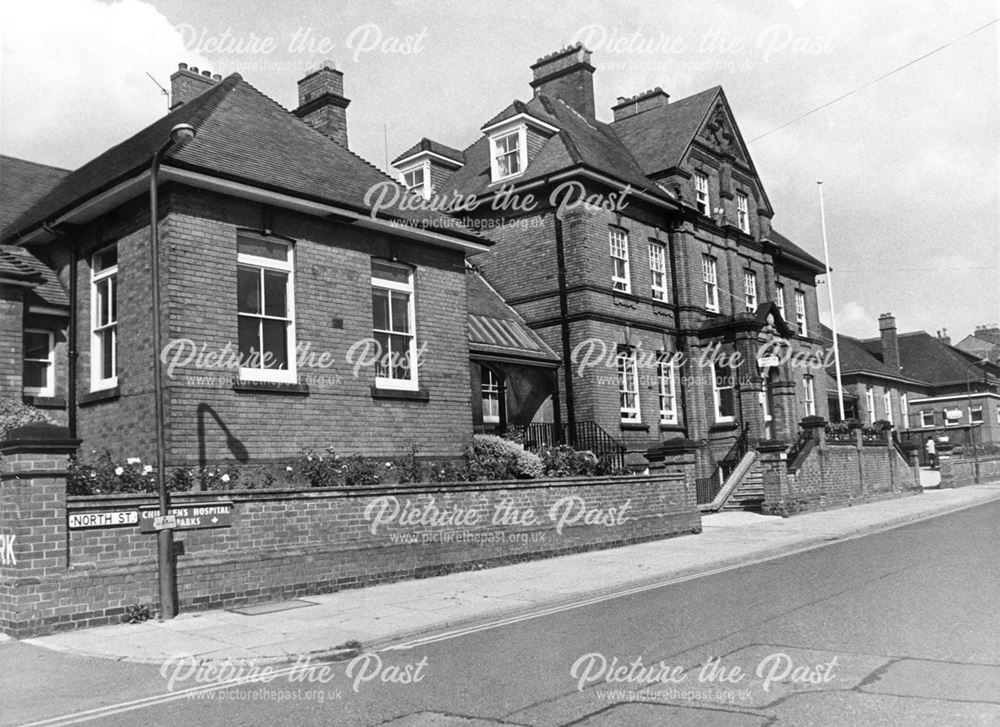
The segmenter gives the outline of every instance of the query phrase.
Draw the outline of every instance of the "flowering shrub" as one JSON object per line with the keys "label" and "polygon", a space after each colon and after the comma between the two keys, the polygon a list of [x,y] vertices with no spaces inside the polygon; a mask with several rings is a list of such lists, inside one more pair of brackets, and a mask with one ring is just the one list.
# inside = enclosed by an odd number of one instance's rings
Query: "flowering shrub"
{"label": "flowering shrub", "polygon": [[8,431],[33,423],[50,423],[50,420],[42,411],[14,399],[1,399],[0,404],[0,440],[4,439]]}
{"label": "flowering shrub", "polygon": [[298,461],[298,467],[293,467],[292,472],[299,472],[310,487],[372,487],[382,484],[386,474],[394,468],[392,461],[378,462],[367,459],[357,454],[341,457],[331,448],[327,448],[322,454],[309,449]]}
{"label": "flowering shrub", "polygon": [[470,481],[484,480],[529,479],[543,475],[542,463],[538,456],[525,450],[523,446],[512,441],[497,436],[477,434],[473,438],[473,442],[466,454],[466,458]]}
{"label": "flowering shrub", "polygon": [[599,464],[598,458],[591,451],[578,451],[568,445],[560,445],[553,447],[544,447],[539,454],[542,463],[544,476],[555,477],[592,476],[598,474]]}
{"label": "flowering shrub", "polygon": [[890,422],[886,420],[878,420],[873,423],[872,428],[881,433],[882,432],[890,430],[894,428],[894,425]]}

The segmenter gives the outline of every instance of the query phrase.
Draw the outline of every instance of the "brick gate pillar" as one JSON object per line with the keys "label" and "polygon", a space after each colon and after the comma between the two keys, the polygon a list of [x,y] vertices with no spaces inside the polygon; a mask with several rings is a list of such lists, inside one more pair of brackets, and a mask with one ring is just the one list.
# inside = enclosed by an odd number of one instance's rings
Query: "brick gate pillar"
{"label": "brick gate pillar", "polygon": [[789,496],[789,487],[787,467],[787,443],[776,440],[762,441],[757,445],[757,449],[764,493],[764,512],[768,511],[769,506],[774,506],[783,501]]}
{"label": "brick gate pillar", "polygon": [[68,429],[50,424],[34,424],[11,430],[0,444],[2,467],[0,474],[0,631],[19,638],[39,631],[45,597],[45,583],[65,573],[67,548],[66,481],[69,456],[76,451],[80,440],[70,440]]}

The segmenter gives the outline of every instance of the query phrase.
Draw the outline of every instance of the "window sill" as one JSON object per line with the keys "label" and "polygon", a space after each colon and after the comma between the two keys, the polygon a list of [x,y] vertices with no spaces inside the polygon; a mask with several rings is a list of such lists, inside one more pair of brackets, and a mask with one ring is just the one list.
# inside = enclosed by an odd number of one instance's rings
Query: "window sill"
{"label": "window sill", "polygon": [[78,402],[78,406],[85,406],[102,402],[117,400],[120,396],[120,390],[118,386],[90,392],[80,396]]}
{"label": "window sill", "polygon": [[687,429],[683,425],[677,424],[672,424],[662,423],[658,426],[661,432],[683,432]]}
{"label": "window sill", "polygon": [[649,425],[637,422],[621,422],[620,427],[622,431],[649,431]]}
{"label": "window sill", "polygon": [[725,431],[736,430],[739,426],[737,422],[733,421],[734,422],[721,422],[711,425],[709,430],[710,432]]}
{"label": "window sill", "polygon": [[296,383],[253,381],[239,381],[233,385],[233,390],[239,392],[280,394],[302,396],[307,396],[310,392],[308,385]]}
{"label": "window sill", "polygon": [[373,399],[399,400],[418,401],[424,402],[429,401],[429,392],[425,389],[415,390],[393,389],[383,388],[371,386],[371,395]]}
{"label": "window sill", "polygon": [[60,396],[45,396],[30,394],[25,394],[22,398],[23,402],[36,408],[49,409],[64,409],[66,406],[66,401],[64,397]]}

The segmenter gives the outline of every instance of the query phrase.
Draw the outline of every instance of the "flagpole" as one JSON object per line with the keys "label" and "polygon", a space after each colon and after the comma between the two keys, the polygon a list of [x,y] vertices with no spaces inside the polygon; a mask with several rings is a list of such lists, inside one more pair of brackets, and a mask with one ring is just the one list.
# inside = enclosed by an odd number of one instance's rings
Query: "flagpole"
{"label": "flagpole", "polygon": [[822,234],[824,251],[824,261],[826,269],[827,285],[830,306],[831,326],[833,337],[834,356],[840,421],[845,421],[845,412],[843,390],[841,376],[841,369],[837,328],[833,293],[832,274],[829,262],[829,254],[825,215],[822,180],[818,180],[820,210]]}

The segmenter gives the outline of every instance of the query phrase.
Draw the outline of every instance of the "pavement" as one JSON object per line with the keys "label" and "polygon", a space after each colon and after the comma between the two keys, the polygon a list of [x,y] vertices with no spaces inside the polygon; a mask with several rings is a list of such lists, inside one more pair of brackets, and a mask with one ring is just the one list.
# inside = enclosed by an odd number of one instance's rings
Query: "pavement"
{"label": "pavement", "polygon": [[676,582],[809,549],[1000,499],[1000,482],[957,489],[926,489],[918,495],[783,518],[736,511],[705,515],[701,534],[418,580],[413,580],[234,609],[184,613],[172,620],[108,626],[70,631],[22,641],[59,652],[138,663],[159,664],[182,655],[204,661],[247,660],[259,664],[293,661],[306,654],[331,656],[356,649],[355,641],[371,651],[424,634],[523,615],[653,584]]}

